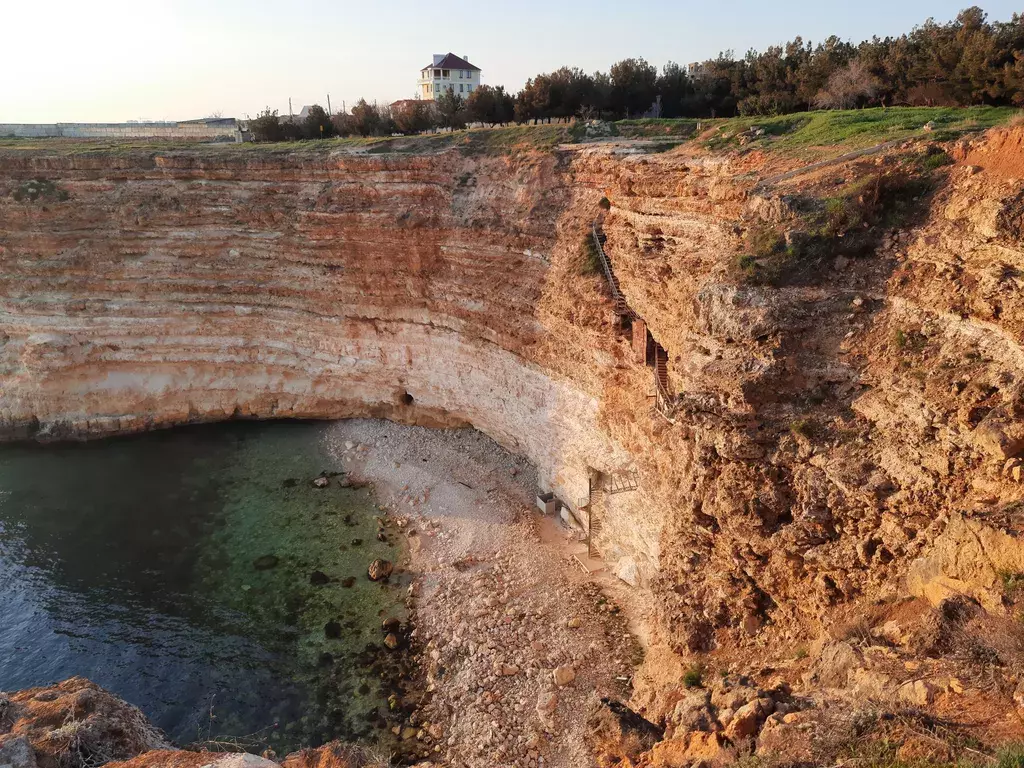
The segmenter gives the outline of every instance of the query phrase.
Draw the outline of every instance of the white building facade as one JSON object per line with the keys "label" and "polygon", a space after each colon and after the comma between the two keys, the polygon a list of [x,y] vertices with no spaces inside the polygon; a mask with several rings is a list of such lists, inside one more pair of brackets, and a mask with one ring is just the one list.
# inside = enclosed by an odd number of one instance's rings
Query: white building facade
{"label": "white building facade", "polygon": [[418,86],[418,97],[423,100],[437,100],[447,89],[464,98],[481,86],[481,70],[465,58],[449,53],[448,54],[433,54],[433,63],[421,70]]}

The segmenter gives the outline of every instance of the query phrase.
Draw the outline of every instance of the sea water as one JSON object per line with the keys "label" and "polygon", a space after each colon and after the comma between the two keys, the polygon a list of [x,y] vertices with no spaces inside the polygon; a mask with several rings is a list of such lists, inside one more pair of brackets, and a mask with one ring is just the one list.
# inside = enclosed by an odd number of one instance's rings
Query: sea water
{"label": "sea water", "polygon": [[385,585],[368,581],[365,568],[375,558],[400,559],[396,546],[378,540],[379,514],[370,488],[351,487],[344,474],[334,474],[325,488],[314,487],[314,478],[341,470],[321,448],[325,424],[292,422],[243,423],[233,422],[81,443],[0,445],[0,691],[50,684],[75,675],[84,676],[137,706],[177,744],[237,745],[254,752],[270,746],[280,753],[337,739],[372,741],[388,730],[388,650],[382,645],[381,618],[401,617],[401,580]]}

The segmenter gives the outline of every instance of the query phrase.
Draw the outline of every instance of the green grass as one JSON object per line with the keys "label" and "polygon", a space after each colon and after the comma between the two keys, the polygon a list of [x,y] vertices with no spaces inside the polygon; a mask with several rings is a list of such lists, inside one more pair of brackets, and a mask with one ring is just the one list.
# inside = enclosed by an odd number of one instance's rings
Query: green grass
{"label": "green grass", "polygon": [[[775,149],[797,150],[815,147],[842,147],[853,150],[895,140],[922,137],[947,140],[969,132],[984,130],[1007,122],[1020,112],[1016,109],[987,107],[953,108],[914,107],[902,108],[810,112],[771,117],[748,117],[711,121],[717,134],[707,142],[710,147],[717,148],[739,144],[739,135],[755,127],[764,129],[765,135],[753,139],[747,146],[770,146]],[[931,133],[923,129],[928,123],[934,123]]]}
{"label": "green grass", "polygon": [[1015,598],[1024,585],[1024,573],[1006,572],[1004,571],[999,574],[1005,593],[1011,600]]}
{"label": "green grass", "polygon": [[678,119],[652,118],[644,118],[642,119],[621,120],[614,123],[619,135],[628,138],[687,137],[695,132],[698,121],[690,118]]}
{"label": "green grass", "polygon": [[98,153],[113,154],[140,152],[197,151],[224,153],[314,153],[343,150],[361,150],[372,153],[429,153],[455,148],[467,155],[500,155],[532,150],[553,151],[558,145],[572,141],[569,124],[527,125],[463,130],[443,133],[410,136],[368,137],[352,137],[268,143],[179,142],[158,140],[119,142],[107,140],[39,139],[0,138],[0,150],[28,151],[64,155],[77,155]]}
{"label": "green grass", "polygon": [[[966,108],[925,107],[811,112],[777,116],[700,120],[704,145],[712,150],[739,147],[743,139],[745,146],[798,154],[820,149],[849,151],[895,140],[918,138],[945,140],[1005,123],[1022,112],[1011,108],[976,107]],[[0,138],[0,149],[62,154],[180,151],[237,152],[319,152],[337,150],[359,150],[371,152],[426,153],[455,148],[468,155],[498,155],[527,151],[552,151],[562,143],[574,143],[583,138],[578,124],[550,124],[482,128],[405,137],[353,137],[260,144],[208,143],[150,140],[119,142],[110,140],[38,139]],[[694,135],[697,119],[647,119],[614,122],[614,131],[624,138],[663,139],[665,145],[654,150],[670,148]],[[929,169],[946,162],[936,154],[921,160]],[[756,127],[764,132],[759,136],[740,136]],[[933,123],[932,131],[923,130],[927,123]]]}

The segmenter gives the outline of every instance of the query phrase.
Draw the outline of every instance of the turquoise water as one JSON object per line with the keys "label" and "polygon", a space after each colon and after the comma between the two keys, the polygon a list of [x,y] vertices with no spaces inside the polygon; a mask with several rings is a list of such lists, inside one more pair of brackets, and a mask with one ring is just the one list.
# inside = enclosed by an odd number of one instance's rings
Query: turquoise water
{"label": "turquoise water", "polygon": [[401,617],[402,582],[394,576],[388,586],[368,581],[366,565],[376,557],[399,561],[398,547],[378,540],[377,508],[370,489],[343,487],[344,475],[335,475],[326,489],[312,486],[315,476],[340,470],[319,448],[326,425],[282,422],[211,425],[79,444],[0,446],[0,691],[48,684],[75,675],[85,676],[134,704],[179,745],[215,741],[236,743],[254,752],[270,746],[280,753],[336,738],[369,741],[388,736],[389,719],[400,715],[386,698],[400,691],[401,653],[383,647],[382,618]]}

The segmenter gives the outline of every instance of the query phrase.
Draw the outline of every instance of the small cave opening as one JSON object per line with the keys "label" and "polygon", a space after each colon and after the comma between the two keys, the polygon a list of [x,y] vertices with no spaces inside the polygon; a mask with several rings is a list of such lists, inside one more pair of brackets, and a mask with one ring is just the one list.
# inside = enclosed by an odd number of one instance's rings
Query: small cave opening
{"label": "small cave opening", "polygon": [[411,406],[414,402],[414,396],[407,391],[403,391],[403,392],[400,398],[402,404],[406,406]]}

